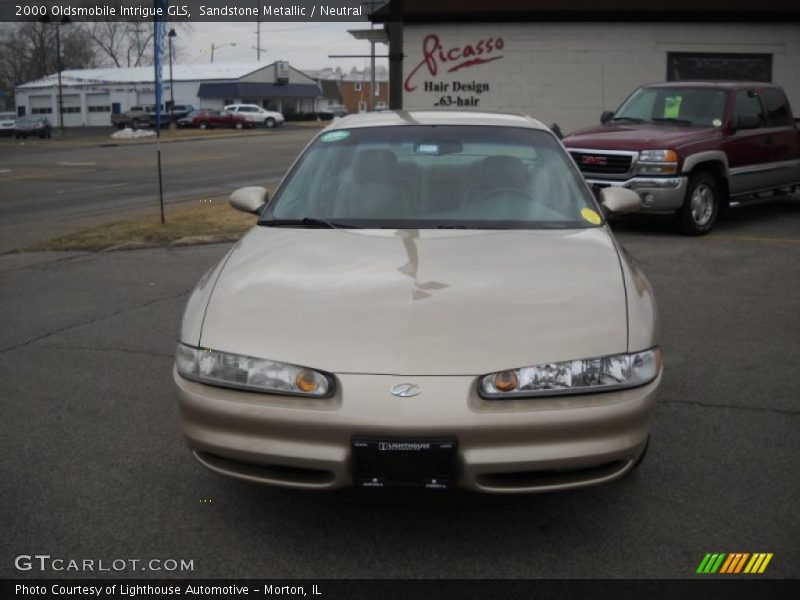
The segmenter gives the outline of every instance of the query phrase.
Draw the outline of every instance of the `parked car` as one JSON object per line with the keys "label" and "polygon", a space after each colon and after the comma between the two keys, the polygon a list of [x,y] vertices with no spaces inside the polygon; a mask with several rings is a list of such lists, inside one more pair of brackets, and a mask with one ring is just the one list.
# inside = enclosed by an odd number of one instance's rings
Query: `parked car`
{"label": "parked car", "polygon": [[603,214],[637,209],[640,202],[635,192],[617,186],[601,190],[599,203],[554,134],[528,116],[477,112],[389,111],[346,117],[333,122],[309,144],[268,203],[264,187],[245,187],[231,195],[232,207],[258,215],[258,224],[200,281],[188,300],[181,328],[173,378],[185,436],[197,459],[213,471],[246,480],[299,488],[330,489],[353,484],[366,487],[409,485],[438,489],[454,486],[499,493],[567,489],[610,481],[631,472],[645,452],[662,371],[653,294],[645,276],[617,244]]}
{"label": "parked car", "polygon": [[36,136],[43,139],[52,137],[52,125],[46,117],[39,115],[32,115],[18,118],[14,131],[14,137],[17,139],[26,139],[30,136]]}
{"label": "parked car", "polygon": [[16,112],[0,112],[0,136],[9,136],[13,134],[16,126],[17,116]]}
{"label": "parked car", "polygon": [[193,106],[189,104],[177,104],[172,107],[167,109],[167,114],[169,119],[176,121],[187,116],[187,115],[195,110]]}
{"label": "parked car", "polygon": [[[112,125],[120,129],[127,127],[137,129],[146,127],[150,128],[154,128],[158,119],[155,105],[143,105],[139,106],[134,106],[129,110],[123,113],[115,114],[111,114],[111,121]],[[193,106],[188,104],[176,104],[172,110],[162,107],[160,117],[161,128],[168,127],[172,119],[176,121],[186,116],[195,109]]]}
{"label": "parked car", "polygon": [[255,127],[256,123],[238,114],[223,110],[223,111],[218,110],[205,109],[192,112],[184,118],[178,120],[178,127],[196,127],[202,129],[207,129],[221,127],[228,127],[238,129],[250,128]]}
{"label": "parked car", "polygon": [[250,120],[263,125],[268,128],[273,128],[277,126],[282,125],[285,121],[284,115],[280,112],[268,110],[254,104],[234,104],[225,106],[224,110],[239,114]]}
{"label": "parked car", "polygon": [[699,236],[709,232],[724,208],[744,201],[755,193],[792,188],[800,185],[800,132],[783,89],[773,84],[732,82],[672,82],[644,86],[633,92],[616,111],[603,113],[600,126],[577,131],[562,140],[590,184],[596,187],[618,186],[636,190],[642,198],[642,210],[648,212],[676,213],[682,233]]}

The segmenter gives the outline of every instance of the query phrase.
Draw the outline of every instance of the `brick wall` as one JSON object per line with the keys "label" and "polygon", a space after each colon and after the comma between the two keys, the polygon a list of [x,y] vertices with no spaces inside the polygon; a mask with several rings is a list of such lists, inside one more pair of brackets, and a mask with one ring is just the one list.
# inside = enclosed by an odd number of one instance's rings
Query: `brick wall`
{"label": "brick wall", "polygon": [[[443,101],[456,108],[461,98],[462,108],[526,112],[548,125],[557,122],[564,133],[598,123],[601,111],[615,109],[628,94],[641,84],[667,80],[667,52],[708,52],[773,54],[773,81],[785,87],[796,116],[800,111],[800,24],[668,23],[491,23],[482,24],[407,25],[404,32],[404,82],[411,75],[409,85],[414,91],[404,90],[404,108],[429,108]],[[437,34],[445,53],[443,62],[439,52],[434,52],[436,75],[430,74],[429,64],[423,64],[413,76],[412,71],[423,59],[422,44],[429,34]],[[473,58],[488,58],[502,57],[487,63],[461,67],[452,73],[447,70]],[[488,84],[489,89],[479,93],[473,89],[452,90],[456,82],[463,84]],[[469,43],[477,54],[481,39],[484,54],[469,56],[465,46]],[[433,89],[435,83],[448,84],[445,91]]]}
{"label": "brick wall", "polygon": [[[353,114],[359,112],[359,102],[365,102],[368,111],[370,108],[370,96],[371,84],[369,81],[361,82],[361,90],[356,90],[357,82],[349,81],[342,81],[341,88],[343,102],[349,113]],[[376,86],[378,94],[375,98],[375,103],[382,101],[388,105],[388,82],[376,82]]]}

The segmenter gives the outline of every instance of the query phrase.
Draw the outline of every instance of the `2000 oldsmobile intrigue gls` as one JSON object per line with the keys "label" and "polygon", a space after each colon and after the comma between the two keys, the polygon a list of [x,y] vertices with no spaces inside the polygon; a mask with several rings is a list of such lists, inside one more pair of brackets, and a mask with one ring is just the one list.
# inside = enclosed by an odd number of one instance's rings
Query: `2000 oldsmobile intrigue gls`
{"label": "2000 oldsmobile intrigue gls", "polygon": [[174,376],[185,436],[199,461],[214,471],[249,480],[302,488],[407,484],[436,488],[458,486],[486,492],[516,492],[561,489],[609,481],[630,472],[645,451],[661,373],[654,300],[647,280],[617,244],[601,214],[638,209],[639,199],[631,190],[613,187],[602,190],[599,205],[555,135],[530,117],[473,112],[388,112],[340,119],[318,135],[298,159],[269,203],[264,188],[244,188],[231,195],[232,206],[260,215],[260,221],[197,286],[188,303],[181,330]]}

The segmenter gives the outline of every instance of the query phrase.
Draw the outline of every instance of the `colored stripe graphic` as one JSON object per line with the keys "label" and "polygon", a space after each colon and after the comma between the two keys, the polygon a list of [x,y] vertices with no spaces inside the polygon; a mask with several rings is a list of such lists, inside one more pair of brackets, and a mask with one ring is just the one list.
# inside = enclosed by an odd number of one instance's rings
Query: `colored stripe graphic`
{"label": "colored stripe graphic", "polygon": [[707,553],[698,568],[696,572],[705,574],[712,573],[716,573],[726,556],[726,553]]}
{"label": "colored stripe graphic", "polygon": [[749,574],[759,574],[764,572],[773,555],[772,553],[706,553],[703,559],[697,569],[695,573],[704,574],[738,574],[742,573]]}

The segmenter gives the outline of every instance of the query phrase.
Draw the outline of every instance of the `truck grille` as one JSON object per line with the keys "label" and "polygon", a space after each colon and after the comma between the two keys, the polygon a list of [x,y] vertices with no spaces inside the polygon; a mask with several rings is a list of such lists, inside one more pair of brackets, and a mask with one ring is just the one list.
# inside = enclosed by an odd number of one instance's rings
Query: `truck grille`
{"label": "truck grille", "polygon": [[616,175],[624,175],[630,172],[632,160],[632,155],[628,154],[610,154],[601,152],[581,151],[569,151],[581,171],[584,173]]}

